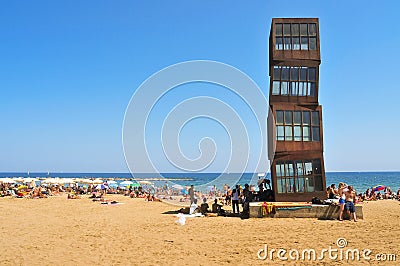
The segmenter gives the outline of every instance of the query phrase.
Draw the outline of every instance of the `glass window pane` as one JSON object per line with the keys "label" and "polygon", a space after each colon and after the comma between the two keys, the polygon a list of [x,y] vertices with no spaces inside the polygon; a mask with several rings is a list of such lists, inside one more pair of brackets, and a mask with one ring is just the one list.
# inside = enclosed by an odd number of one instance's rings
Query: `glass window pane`
{"label": "glass window pane", "polygon": [[316,176],[314,177],[315,185],[315,191],[323,191],[323,189],[322,176]]}
{"label": "glass window pane", "polygon": [[312,67],[308,68],[309,75],[308,78],[309,81],[316,81],[316,69],[315,67]]}
{"label": "glass window pane", "polygon": [[308,38],[306,37],[301,37],[301,50],[308,50]]}
{"label": "glass window pane", "polygon": [[321,164],[321,160],[319,159],[317,159],[313,161],[313,166],[314,174],[318,174],[317,175],[322,173]]}
{"label": "glass window pane", "polygon": [[277,126],[277,141],[284,141],[284,126]]}
{"label": "glass window pane", "polygon": [[285,126],[285,140],[288,141],[293,141],[292,128],[292,126]]}
{"label": "glass window pane", "polygon": [[302,161],[295,161],[296,173],[297,176],[303,176],[304,174]]}
{"label": "glass window pane", "polygon": [[304,111],[302,112],[303,114],[303,124],[306,125],[310,125],[310,112],[308,111]]}
{"label": "glass window pane", "polygon": [[293,176],[293,166],[292,162],[286,162],[285,165],[285,176]]}
{"label": "glass window pane", "polygon": [[307,30],[307,24],[302,23],[301,25],[300,23],[300,32],[302,36],[306,36],[308,35]]}
{"label": "glass window pane", "polygon": [[305,178],[306,192],[314,192],[314,180],[312,176],[308,177]]}
{"label": "glass window pane", "polygon": [[317,37],[310,37],[310,50],[315,50],[317,49],[316,38]]}
{"label": "glass window pane", "polygon": [[286,178],[286,185],[287,193],[293,193],[294,191],[294,178]]}
{"label": "glass window pane", "polygon": [[282,24],[276,24],[275,30],[276,28],[276,35],[278,36],[282,35]]}
{"label": "glass window pane", "polygon": [[279,95],[280,93],[280,82],[278,81],[273,81],[273,87],[272,94],[275,95]]}
{"label": "glass window pane", "polygon": [[306,84],[306,82],[299,82],[299,91],[298,95],[301,96],[305,96],[307,91]]}
{"label": "glass window pane", "polygon": [[316,24],[314,23],[310,23],[309,26],[309,35],[314,36],[316,36]]}
{"label": "glass window pane", "polygon": [[299,34],[299,24],[293,24],[291,25],[292,29],[291,27],[292,31],[292,36],[298,36]]}
{"label": "glass window pane", "polygon": [[298,76],[299,74],[298,67],[291,67],[291,73],[290,80],[293,81],[298,81],[299,76]]}
{"label": "glass window pane", "polygon": [[310,83],[308,82],[306,82],[304,83],[306,87],[305,86],[304,94],[307,96],[311,95],[310,94]]}
{"label": "glass window pane", "polygon": [[298,37],[294,37],[292,38],[293,44],[292,49],[295,50],[300,50],[300,38]]}
{"label": "glass window pane", "polygon": [[289,23],[285,23],[283,26],[283,34],[286,36],[290,36],[290,25]]}
{"label": "glass window pane", "polygon": [[289,87],[289,82],[282,82],[281,85],[281,95],[288,95]]}
{"label": "glass window pane", "polygon": [[284,112],[279,110],[277,111],[276,112],[276,124],[278,125],[283,124],[284,118]]}
{"label": "glass window pane", "polygon": [[286,169],[286,176],[294,176],[293,164],[294,163],[290,161],[285,163]]}
{"label": "glass window pane", "polygon": [[300,70],[300,80],[303,81],[307,81],[307,73],[308,69],[305,67],[301,67]]}
{"label": "glass window pane", "polygon": [[278,164],[277,162],[276,167],[276,176],[278,177],[283,176],[283,174],[281,170],[281,164]]}
{"label": "glass window pane", "polygon": [[302,134],[301,126],[294,126],[294,141],[302,141],[302,136],[301,132]]}
{"label": "glass window pane", "polygon": [[281,37],[277,37],[276,40],[276,50],[283,50],[283,39]]}
{"label": "glass window pane", "polygon": [[297,96],[298,94],[298,82],[291,82],[290,87],[290,95],[293,96]]}
{"label": "glass window pane", "polygon": [[292,117],[292,111],[285,111],[285,124],[288,125],[292,125],[293,122]]}
{"label": "glass window pane", "polygon": [[282,80],[287,81],[289,81],[290,68],[288,67],[282,67]]}
{"label": "glass window pane", "polygon": [[284,50],[291,50],[291,38],[289,37],[284,37]]}
{"label": "glass window pane", "polygon": [[310,141],[310,127],[308,126],[303,126],[303,141]]}
{"label": "glass window pane", "polygon": [[297,125],[301,125],[301,119],[302,121],[301,116],[301,111],[294,111],[294,124]]}
{"label": "glass window pane", "polygon": [[320,132],[319,127],[312,127],[312,141],[320,141]]}
{"label": "glass window pane", "polygon": [[297,186],[296,191],[299,192],[304,192],[304,177],[298,177],[296,180],[296,188]]}
{"label": "glass window pane", "polygon": [[284,180],[286,179],[282,178],[278,178],[277,181],[277,187],[278,193],[284,193],[287,191],[284,191],[284,189],[286,186]]}
{"label": "glass window pane", "polygon": [[313,111],[312,114],[312,125],[317,126],[315,125],[319,125],[319,112],[317,111]]}
{"label": "glass window pane", "polygon": [[313,171],[312,166],[312,161],[305,161],[304,165],[305,169],[305,175],[312,175],[312,169]]}
{"label": "glass window pane", "polygon": [[316,84],[315,82],[311,82],[310,84],[309,82],[309,96],[315,96],[316,94]]}
{"label": "glass window pane", "polygon": [[278,66],[274,66],[273,73],[273,80],[280,80],[280,74],[281,70],[280,72],[280,67]]}

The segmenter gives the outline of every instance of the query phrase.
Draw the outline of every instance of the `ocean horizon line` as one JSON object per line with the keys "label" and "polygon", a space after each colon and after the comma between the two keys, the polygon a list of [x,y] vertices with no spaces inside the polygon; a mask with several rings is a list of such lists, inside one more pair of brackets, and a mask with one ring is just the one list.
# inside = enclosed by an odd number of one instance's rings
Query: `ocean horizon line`
{"label": "ocean horizon line", "polygon": [[[271,172],[262,171],[258,172],[242,172],[244,173],[236,172],[199,172],[201,173],[195,172],[188,172],[190,173],[184,172],[140,172],[136,173],[124,172],[77,172],[69,172],[63,171],[59,172],[37,171],[0,171],[0,174],[41,174],[45,173],[54,174],[131,174],[135,175],[146,174],[180,174],[178,175],[185,174],[191,175],[196,174],[256,174],[263,173],[267,174]],[[325,171],[325,173],[399,173],[400,170],[373,170],[359,171],[353,170],[355,171]]]}

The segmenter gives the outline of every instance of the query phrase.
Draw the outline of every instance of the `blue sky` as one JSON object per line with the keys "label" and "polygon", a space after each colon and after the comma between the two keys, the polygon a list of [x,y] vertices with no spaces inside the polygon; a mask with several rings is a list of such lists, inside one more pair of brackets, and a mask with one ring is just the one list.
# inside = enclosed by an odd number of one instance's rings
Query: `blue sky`
{"label": "blue sky", "polygon": [[[400,142],[396,135],[400,130],[397,106],[400,95],[398,83],[398,71],[400,32],[397,19],[400,8],[398,1],[376,1],[367,3],[363,1],[116,1],[2,1],[0,5],[0,131],[0,171],[126,172],[127,168],[124,158],[121,138],[124,112],[135,89],[152,74],[167,66],[187,60],[206,59],[227,63],[243,71],[253,79],[267,96],[268,89],[268,36],[272,17],[319,17],[320,26],[322,63],[320,69],[320,102],[323,106],[325,165],[328,171],[400,170],[397,152],[400,148]],[[184,152],[190,157],[196,157],[198,140],[211,132],[216,141],[220,141],[221,160],[216,163],[223,163],[227,149],[226,133],[215,123],[205,120],[184,129],[181,142]],[[204,87],[198,86],[191,93],[175,91],[165,99],[164,107],[186,95],[190,97],[209,94],[227,101],[225,91],[214,91],[212,86]],[[238,112],[243,111],[245,122],[248,114],[245,107],[238,107]],[[155,121],[162,121],[161,114],[154,113]],[[175,171],[171,166],[164,164],[165,171]],[[155,160],[163,160],[162,156],[155,155]],[[209,170],[219,169],[222,165],[216,165]]]}

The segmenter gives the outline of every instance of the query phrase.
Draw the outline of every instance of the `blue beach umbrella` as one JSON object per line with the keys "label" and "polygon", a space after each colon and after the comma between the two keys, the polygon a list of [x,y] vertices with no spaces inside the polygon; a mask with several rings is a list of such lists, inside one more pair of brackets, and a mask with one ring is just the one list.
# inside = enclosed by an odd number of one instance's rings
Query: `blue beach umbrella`
{"label": "blue beach umbrella", "polygon": [[102,189],[100,190],[107,189],[108,189],[108,186],[105,186],[104,184],[100,184],[96,186],[96,189]]}
{"label": "blue beach umbrella", "polygon": [[384,190],[386,187],[382,185],[378,185],[372,188],[373,193],[374,192]]}

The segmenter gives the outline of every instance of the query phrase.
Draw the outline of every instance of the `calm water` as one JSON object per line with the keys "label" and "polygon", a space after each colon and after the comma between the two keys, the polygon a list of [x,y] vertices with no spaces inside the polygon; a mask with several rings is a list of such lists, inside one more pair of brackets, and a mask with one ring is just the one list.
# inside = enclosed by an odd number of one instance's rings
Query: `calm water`
{"label": "calm water", "polygon": [[[179,184],[184,186],[194,184],[196,188],[201,190],[206,189],[211,185],[216,185],[219,189],[225,184],[234,184],[238,183],[242,185],[246,183],[252,184],[256,184],[258,178],[257,174],[247,173],[241,174],[222,174],[222,175],[215,173],[167,173],[159,175],[155,174],[137,174],[133,177],[128,173],[50,173],[50,177],[73,178],[111,178],[132,179],[130,178],[147,179],[158,178],[162,177],[166,178],[179,179],[168,181],[170,185]],[[333,183],[337,184],[340,182],[344,182],[350,185],[353,185],[357,192],[365,192],[366,189],[376,185],[384,185],[392,188],[392,190],[397,191],[400,187],[400,172],[326,172],[326,180],[327,186]],[[0,173],[0,177],[28,177],[28,173]],[[47,177],[47,173],[30,173],[29,177]],[[154,181],[155,185],[164,185],[165,181]]]}

